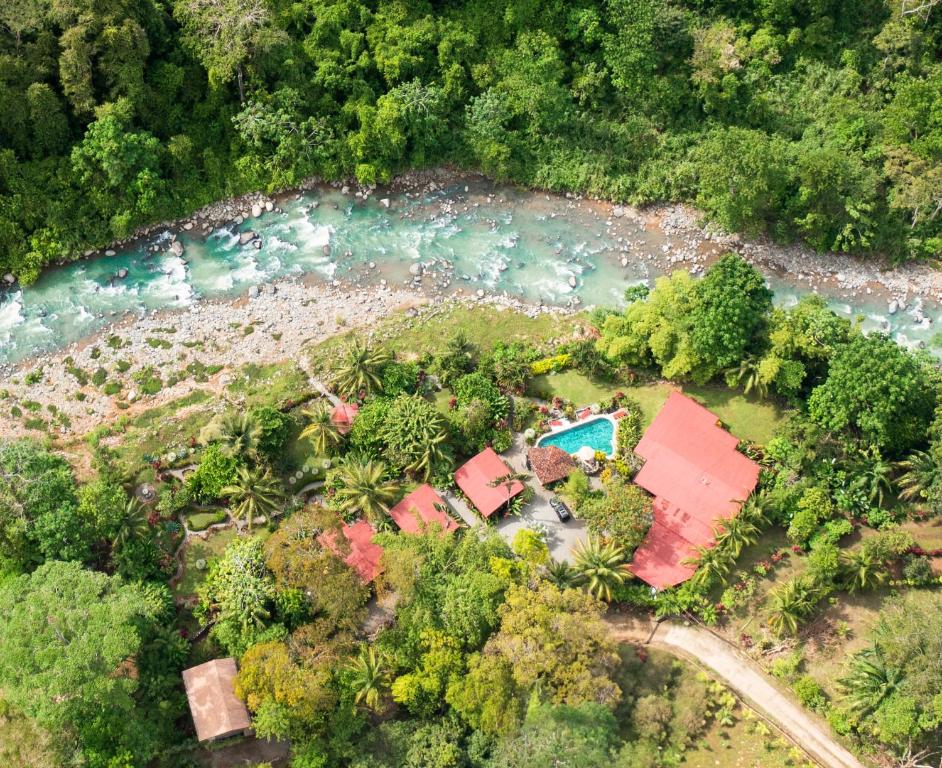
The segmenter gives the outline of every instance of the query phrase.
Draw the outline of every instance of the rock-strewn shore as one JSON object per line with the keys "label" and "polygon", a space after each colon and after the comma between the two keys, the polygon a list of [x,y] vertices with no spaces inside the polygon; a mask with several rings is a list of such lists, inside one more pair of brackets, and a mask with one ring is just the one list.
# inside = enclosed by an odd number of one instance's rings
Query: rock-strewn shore
{"label": "rock-strewn shore", "polygon": [[[31,415],[50,421],[55,433],[82,435],[122,414],[128,415],[179,398],[198,388],[222,389],[234,369],[246,363],[269,363],[300,359],[306,346],[351,328],[369,326],[396,311],[422,312],[442,301],[433,302],[420,291],[389,288],[354,289],[292,279],[266,285],[250,298],[197,302],[186,310],[160,312],[114,324],[92,338],[52,354],[37,357],[0,375],[0,406],[7,414],[15,407],[22,411],[22,418],[0,418],[0,438],[29,434],[28,421]],[[150,367],[164,379],[192,364],[222,368],[207,381],[198,382],[190,375],[152,395],[144,395],[135,374]],[[566,310],[529,306],[505,297],[473,295],[448,299],[455,302],[496,304],[532,315],[542,312],[562,313]],[[120,392],[109,395],[99,382],[80,383],[76,370],[91,379],[98,368],[107,372],[107,382],[120,386]]]}

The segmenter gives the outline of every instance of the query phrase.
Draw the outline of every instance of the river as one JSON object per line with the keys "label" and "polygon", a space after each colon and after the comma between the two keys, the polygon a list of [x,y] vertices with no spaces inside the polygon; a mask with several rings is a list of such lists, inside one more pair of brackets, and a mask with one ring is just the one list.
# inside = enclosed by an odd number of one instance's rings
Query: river
{"label": "river", "polygon": [[[199,299],[240,295],[253,287],[293,275],[357,285],[411,283],[428,293],[499,291],[532,302],[561,305],[622,305],[625,287],[679,268],[698,270],[722,249],[707,239],[699,241],[657,225],[631,210],[616,217],[608,204],[493,185],[483,180],[454,180],[449,184],[393,193],[376,193],[365,199],[329,186],[277,198],[275,210],[209,231],[175,231],[184,251],[179,256],[170,249],[173,232],[166,230],[113,253],[46,270],[34,285],[0,294],[0,364],[14,363],[41,353],[52,352],[91,335],[127,315],[187,307]],[[813,286],[792,271],[765,270],[779,304],[792,305],[800,294],[817,289],[842,316],[860,316],[865,327],[887,331],[903,343],[924,345],[940,354],[934,325],[942,316],[940,304],[918,301],[890,316],[885,293],[846,290],[824,279]],[[244,242],[243,232],[255,232],[258,241]]]}

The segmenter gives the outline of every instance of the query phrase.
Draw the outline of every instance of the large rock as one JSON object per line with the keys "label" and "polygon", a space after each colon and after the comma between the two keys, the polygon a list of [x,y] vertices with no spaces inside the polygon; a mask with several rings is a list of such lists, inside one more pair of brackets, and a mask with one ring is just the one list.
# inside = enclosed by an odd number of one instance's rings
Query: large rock
{"label": "large rock", "polygon": [[262,215],[263,207],[257,203],[252,205],[251,212],[252,217],[256,218]]}
{"label": "large rock", "polygon": [[388,198],[381,198],[379,202],[383,207],[388,209],[390,206],[390,199]]}
{"label": "large rock", "polygon": [[120,268],[117,273],[117,278],[122,279],[126,278],[128,274],[128,270],[125,268]]}
{"label": "large rock", "polygon": [[248,294],[249,298],[253,299],[258,297],[260,293],[259,287],[255,285],[249,287]]}
{"label": "large rock", "polygon": [[6,273],[3,277],[4,282],[10,285],[15,284],[16,280],[15,276],[11,273]]}
{"label": "large rock", "polygon": [[244,245],[248,243],[253,240],[256,236],[255,232],[251,230],[247,230],[240,233],[239,237],[239,241],[240,245]]}
{"label": "large rock", "polygon": [[264,206],[265,210],[265,211],[269,212],[273,211],[274,206],[272,201],[266,201]]}
{"label": "large rock", "polygon": [[422,267],[421,263],[417,262],[413,262],[409,267],[409,271],[410,275],[415,276],[420,276],[422,273]]}
{"label": "large rock", "polygon": [[173,254],[179,257],[183,255],[184,249],[183,244],[179,241],[176,240],[171,243],[170,249]]}

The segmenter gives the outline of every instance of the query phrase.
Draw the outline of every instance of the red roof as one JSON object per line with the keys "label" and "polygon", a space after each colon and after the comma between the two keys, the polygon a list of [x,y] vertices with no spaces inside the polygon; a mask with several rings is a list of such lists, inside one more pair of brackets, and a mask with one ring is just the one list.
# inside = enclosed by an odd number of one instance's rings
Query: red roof
{"label": "red roof", "polygon": [[535,446],[530,448],[527,455],[530,467],[543,486],[548,485],[566,478],[578,467],[572,456],[557,446],[551,445],[546,447]]}
{"label": "red roof", "polygon": [[488,447],[463,465],[455,472],[455,480],[458,486],[471,501],[483,517],[489,517],[513,498],[524,490],[523,484],[516,480],[512,481],[509,491],[505,483],[493,487],[489,484],[513,472],[492,448]]}
{"label": "red roof", "polygon": [[[383,553],[383,549],[372,541],[375,532],[371,525],[364,520],[360,520],[355,523],[345,525],[340,529],[349,544],[349,553],[344,559],[346,563],[356,570],[363,582],[368,583],[374,580],[382,570],[381,560]],[[331,530],[322,533],[318,538],[320,544],[334,552],[338,557],[342,556],[342,552],[336,541],[336,532]]]}
{"label": "red roof", "polygon": [[346,434],[351,428],[354,420],[358,414],[359,406],[355,404],[340,402],[334,408],[331,415],[331,421],[338,427],[340,432]]}
{"label": "red roof", "polygon": [[457,530],[459,526],[445,511],[447,504],[437,492],[429,484],[423,484],[411,492],[390,510],[390,515],[399,528],[405,532],[418,534],[424,532],[424,528],[435,523],[442,528],[442,532]]}
{"label": "red roof", "polygon": [[723,519],[734,517],[758,481],[759,466],[737,451],[738,440],[718,426],[718,418],[707,409],[679,392],[673,392],[636,447],[635,452],[647,461],[635,477],[635,483],[654,495],[654,522],[645,540],[634,554],[629,570],[656,588],[672,586],[688,579],[696,569],[680,564],[694,555],[698,546],[712,546],[715,542],[714,527]]}

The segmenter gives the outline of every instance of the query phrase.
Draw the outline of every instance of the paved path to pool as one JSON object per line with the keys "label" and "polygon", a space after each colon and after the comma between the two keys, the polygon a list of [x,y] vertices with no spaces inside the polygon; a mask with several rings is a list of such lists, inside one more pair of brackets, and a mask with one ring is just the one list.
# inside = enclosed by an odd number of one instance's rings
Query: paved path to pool
{"label": "paved path to pool", "polygon": [[[562,523],[550,505],[548,500],[555,494],[543,487],[532,474],[526,482],[535,492],[534,500],[524,508],[523,513],[518,516],[508,515],[499,520],[496,527],[499,533],[508,543],[512,543],[515,534],[521,529],[537,526],[544,529],[547,534],[547,543],[552,557],[558,561],[572,562],[572,549],[579,542],[588,537],[584,522],[573,518],[567,523]],[[515,472],[529,472],[526,468],[526,456],[528,447],[522,434],[516,434],[511,448],[502,456]]]}

